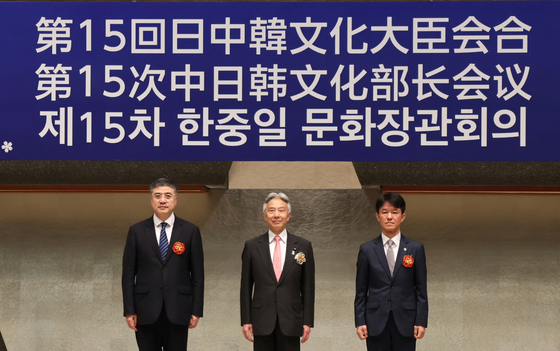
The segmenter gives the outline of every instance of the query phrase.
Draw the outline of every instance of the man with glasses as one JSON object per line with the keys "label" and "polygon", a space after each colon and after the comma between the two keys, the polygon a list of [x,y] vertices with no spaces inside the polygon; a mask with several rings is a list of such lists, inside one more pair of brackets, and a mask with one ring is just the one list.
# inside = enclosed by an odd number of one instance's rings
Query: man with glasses
{"label": "man with glasses", "polygon": [[175,216],[174,212],[178,199],[178,191],[176,185],[168,179],[160,178],[150,185],[151,203],[154,212],[153,216],[130,227],[127,238],[123,258],[122,284],[124,307],[124,313],[128,326],[135,331],[139,351],[183,351],[187,349],[188,330],[196,327],[203,311],[204,279],[203,248],[199,228],[193,224]]}
{"label": "man with glasses", "polygon": [[263,205],[263,215],[270,228],[266,233],[246,242],[242,255],[242,271],[240,295],[241,307],[241,322],[243,334],[248,341],[252,342],[254,351],[300,351],[300,343],[305,343],[309,338],[314,319],[315,277],[315,268],[312,245],[309,241],[294,235],[286,230],[287,224],[291,217],[291,203],[284,193],[269,193]]}

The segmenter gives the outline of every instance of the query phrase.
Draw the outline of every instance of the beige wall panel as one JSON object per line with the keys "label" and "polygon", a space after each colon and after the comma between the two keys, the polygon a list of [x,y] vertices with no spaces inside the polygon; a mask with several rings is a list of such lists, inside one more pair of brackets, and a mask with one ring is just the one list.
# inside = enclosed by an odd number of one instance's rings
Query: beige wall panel
{"label": "beige wall panel", "polygon": [[[109,225],[113,222],[120,222],[125,221],[133,224],[154,214],[150,202],[149,188],[147,185],[145,193],[30,193],[0,193],[0,212],[3,219],[8,222],[59,223],[90,223],[97,224],[104,223]],[[188,217],[190,221],[200,226],[204,225],[216,205],[225,191],[221,189],[213,189],[207,193],[181,193],[175,212],[180,216]]]}
{"label": "beige wall panel", "polygon": [[351,162],[233,162],[229,174],[229,189],[267,189],[278,188],[289,189],[361,189],[361,185]]}

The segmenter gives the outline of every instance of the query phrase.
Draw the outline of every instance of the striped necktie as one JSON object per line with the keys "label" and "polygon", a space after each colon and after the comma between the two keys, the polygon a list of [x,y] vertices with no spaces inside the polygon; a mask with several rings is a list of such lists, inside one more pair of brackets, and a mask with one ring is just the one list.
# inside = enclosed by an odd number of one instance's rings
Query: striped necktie
{"label": "striped necktie", "polygon": [[162,228],[160,234],[160,239],[159,246],[161,253],[163,259],[165,260],[167,254],[168,248],[168,242],[167,235],[165,231],[165,227],[167,226],[167,223],[163,222],[161,224]]}

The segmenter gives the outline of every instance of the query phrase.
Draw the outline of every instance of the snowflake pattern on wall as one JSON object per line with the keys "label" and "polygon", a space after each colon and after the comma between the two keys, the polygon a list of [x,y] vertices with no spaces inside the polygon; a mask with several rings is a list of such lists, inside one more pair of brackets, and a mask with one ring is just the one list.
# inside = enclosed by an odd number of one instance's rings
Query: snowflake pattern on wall
{"label": "snowflake pattern on wall", "polygon": [[3,145],[2,146],[2,150],[6,153],[13,151],[13,146],[12,142],[10,142],[4,141]]}

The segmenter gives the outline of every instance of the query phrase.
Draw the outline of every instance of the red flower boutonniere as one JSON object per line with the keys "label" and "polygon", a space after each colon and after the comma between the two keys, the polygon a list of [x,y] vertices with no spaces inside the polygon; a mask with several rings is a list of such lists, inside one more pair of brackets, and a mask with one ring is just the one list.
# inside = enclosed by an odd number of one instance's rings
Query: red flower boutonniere
{"label": "red flower boutonniere", "polygon": [[180,242],[176,242],[173,246],[173,252],[178,255],[179,255],[183,254],[185,250],[185,246],[184,244]]}
{"label": "red flower boutonniere", "polygon": [[414,259],[413,259],[412,255],[405,255],[403,259],[403,266],[407,267],[408,268],[412,267],[414,263]]}

